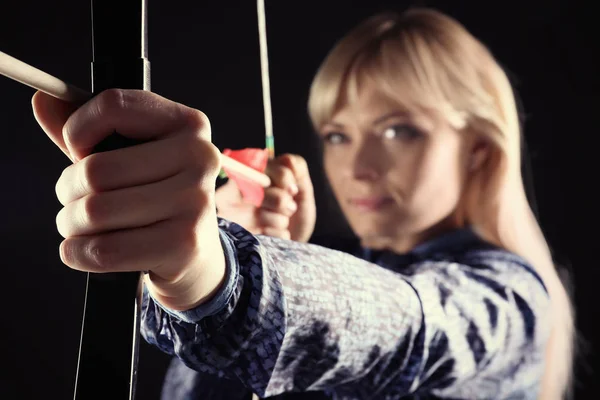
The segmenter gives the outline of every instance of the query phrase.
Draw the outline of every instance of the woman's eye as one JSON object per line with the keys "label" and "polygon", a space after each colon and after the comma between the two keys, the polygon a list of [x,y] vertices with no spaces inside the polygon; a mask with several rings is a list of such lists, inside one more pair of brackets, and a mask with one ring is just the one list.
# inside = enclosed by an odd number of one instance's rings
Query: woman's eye
{"label": "woman's eye", "polygon": [[409,125],[395,125],[387,128],[383,131],[382,136],[387,139],[414,139],[421,136],[421,132],[417,129]]}
{"label": "woman's eye", "polygon": [[324,135],[323,138],[324,142],[328,144],[338,144],[347,143],[349,139],[348,138],[345,134],[336,132],[332,132]]}

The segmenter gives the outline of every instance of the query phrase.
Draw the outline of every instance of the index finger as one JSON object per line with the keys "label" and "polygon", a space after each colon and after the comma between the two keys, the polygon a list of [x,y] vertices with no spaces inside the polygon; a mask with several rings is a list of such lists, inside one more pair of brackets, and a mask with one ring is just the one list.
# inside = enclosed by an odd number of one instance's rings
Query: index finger
{"label": "index finger", "polygon": [[62,132],[63,126],[70,116],[77,108],[76,104],[69,103],[55,98],[38,90],[34,95],[32,99],[32,106],[34,115],[39,124],[51,140],[73,161],[65,144]]}
{"label": "index finger", "polygon": [[115,131],[128,138],[142,140],[149,140],[166,136],[176,131],[180,131],[185,127],[197,131],[205,140],[210,140],[210,125],[207,117],[201,112],[148,91],[136,90],[109,89],[101,93],[86,103],[73,113],[64,126],[62,131],[66,147],[76,160],[82,159],[89,154],[96,145]]}
{"label": "index finger", "polygon": [[280,159],[278,158],[268,162],[265,172],[271,180],[272,185],[288,191],[293,195],[294,195],[298,192],[296,179],[293,172],[288,166],[282,165]]}

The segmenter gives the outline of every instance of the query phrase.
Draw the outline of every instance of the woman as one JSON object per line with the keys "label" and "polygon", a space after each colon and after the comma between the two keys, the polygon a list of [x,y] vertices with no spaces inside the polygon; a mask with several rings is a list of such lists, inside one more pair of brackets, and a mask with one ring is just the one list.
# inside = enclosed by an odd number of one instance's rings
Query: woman
{"label": "woman", "polygon": [[[557,277],[547,245],[526,199],[520,172],[520,134],[516,108],[508,79],[487,49],[455,21],[437,12],[426,10],[412,10],[400,16],[382,15],[371,18],[341,41],[324,62],[312,85],[309,108],[313,125],[323,140],[325,170],[339,204],[364,249],[382,249],[400,254],[410,253],[446,232],[469,226],[484,240],[529,260],[544,281],[551,296],[554,327],[547,349],[547,363],[540,398],[557,398],[567,384],[570,372],[572,319],[567,296]],[[298,221],[306,195],[298,201],[301,211],[290,214],[294,206],[278,207],[274,205],[290,203],[289,195],[280,188],[268,189],[264,206],[257,210],[243,203],[233,188],[226,186],[217,192],[217,204],[223,217],[246,224],[253,232],[305,240],[314,224],[312,211],[305,212],[304,226]],[[288,175],[293,158],[282,156],[276,177]]]}
{"label": "woman", "polygon": [[[219,169],[218,154],[210,142],[208,122],[202,114],[149,93],[113,90],[102,93],[75,112],[39,93],[34,99],[34,109],[41,126],[75,163],[58,179],[57,194],[64,206],[56,221],[65,240],[61,245],[61,259],[72,268],[89,271],[147,270],[142,333],[149,342],[182,361],[171,366],[164,398],[245,398],[251,391],[265,398],[291,392],[308,392],[306,398],[362,399],[433,398],[559,399],[568,387],[571,355],[572,318],[567,295],[559,280],[546,243],[525,198],[519,163],[519,126],[513,96],[507,78],[488,51],[454,20],[433,11],[413,10],[403,14],[372,17],[343,39],[324,61],[312,85],[309,109],[313,123],[323,140],[325,170],[339,204],[360,241],[360,247],[343,247],[349,254],[305,243],[314,228],[314,201],[307,169],[297,157],[285,156],[270,170],[275,186],[267,191],[262,209],[243,208],[238,201],[219,201],[221,215],[229,215],[252,231],[296,240],[254,235],[237,224],[216,217],[213,183]],[[150,139],[149,143],[112,152],[89,155],[89,149],[115,129],[130,137]]]}

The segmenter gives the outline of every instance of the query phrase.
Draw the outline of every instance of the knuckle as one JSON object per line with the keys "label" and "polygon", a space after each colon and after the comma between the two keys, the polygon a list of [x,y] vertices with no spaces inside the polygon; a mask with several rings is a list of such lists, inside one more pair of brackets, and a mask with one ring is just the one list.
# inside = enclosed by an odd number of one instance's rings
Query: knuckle
{"label": "knuckle", "polygon": [[292,162],[293,162],[294,157],[296,157],[297,156],[291,153],[284,153],[278,158],[280,159],[282,163],[286,163],[288,164]]}
{"label": "knuckle", "polygon": [[286,198],[284,194],[279,191],[274,193],[272,198],[273,200],[273,205],[275,208],[280,209],[284,206],[286,202]]}
{"label": "knuckle", "polygon": [[192,167],[197,173],[198,177],[201,177],[203,181],[207,175],[212,179],[217,175],[221,167],[221,159],[219,150],[211,143],[201,138],[193,136],[186,137],[186,139],[184,144],[188,158],[188,162],[192,165]]}
{"label": "knuckle", "polygon": [[74,131],[72,126],[73,122],[72,123],[73,119],[69,118],[62,128],[62,136],[65,143],[73,143],[74,134],[73,133]]}
{"label": "knuckle", "polygon": [[206,114],[199,110],[195,109],[191,109],[186,113],[187,121],[187,125],[191,128],[201,137],[206,140],[210,140],[211,134],[210,121]]}
{"label": "knuckle", "polygon": [[67,202],[67,197],[65,187],[65,181],[67,178],[67,172],[65,168],[61,174],[55,185],[55,193],[57,198],[62,205],[65,206]]}
{"label": "knuckle", "polygon": [[97,192],[102,190],[104,181],[105,171],[105,167],[101,157],[96,154],[92,154],[81,161],[81,172],[82,176],[80,177],[81,185],[86,189],[92,192]]}
{"label": "knuckle", "polygon": [[298,156],[295,156],[295,164],[297,169],[302,172],[305,173],[309,170],[307,161],[302,157]]}
{"label": "knuckle", "polygon": [[267,173],[273,182],[273,184],[280,186],[284,178],[284,174],[285,168],[280,165],[274,164],[274,165],[267,169]]}
{"label": "knuckle", "polygon": [[70,235],[70,231],[67,226],[66,223],[69,219],[65,217],[66,210],[67,209],[63,207],[57,214],[55,220],[56,226],[59,233],[63,238],[68,238]]}
{"label": "knuckle", "polygon": [[288,168],[284,168],[282,171],[282,177],[281,175],[282,182],[284,182],[286,184],[290,184],[295,182],[295,177],[292,171]]}
{"label": "knuckle", "polygon": [[205,149],[205,154],[204,156],[207,163],[209,163],[210,168],[218,171],[221,167],[221,154],[217,147],[212,144],[212,143],[204,141]]}
{"label": "knuckle", "polygon": [[121,89],[112,88],[104,91],[100,93],[97,97],[97,111],[99,115],[107,114],[113,112],[117,110],[125,109],[127,104],[126,98],[125,91]]}
{"label": "knuckle", "polygon": [[102,195],[92,194],[82,199],[82,220],[86,223],[92,226],[97,226],[101,224],[101,223],[110,212]]}
{"label": "knuckle", "polygon": [[308,171],[308,165],[305,159],[302,157],[298,155],[294,154],[286,154],[289,160],[290,165],[297,171],[303,173],[303,172]]}

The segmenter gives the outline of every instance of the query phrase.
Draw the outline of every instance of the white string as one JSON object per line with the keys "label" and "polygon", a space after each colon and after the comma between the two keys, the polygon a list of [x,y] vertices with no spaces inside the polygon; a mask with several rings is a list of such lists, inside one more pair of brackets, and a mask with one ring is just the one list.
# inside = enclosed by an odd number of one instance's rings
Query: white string
{"label": "white string", "polygon": [[[274,152],[273,123],[272,115],[270,89],[268,54],[267,43],[266,22],[265,7],[264,0],[257,0],[257,8],[258,20],[260,53],[261,75],[263,102],[265,129],[265,140],[266,146],[269,152],[269,158],[274,158]],[[253,393],[252,398],[254,400],[259,400],[259,397]]]}
{"label": "white string", "polygon": [[263,101],[265,127],[265,136],[266,146],[269,151],[270,158],[274,157],[273,119],[272,114],[270,88],[269,69],[267,39],[266,24],[265,5],[264,0],[257,0],[257,7],[258,21],[260,54],[261,74]]}

